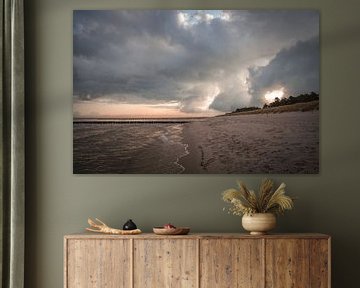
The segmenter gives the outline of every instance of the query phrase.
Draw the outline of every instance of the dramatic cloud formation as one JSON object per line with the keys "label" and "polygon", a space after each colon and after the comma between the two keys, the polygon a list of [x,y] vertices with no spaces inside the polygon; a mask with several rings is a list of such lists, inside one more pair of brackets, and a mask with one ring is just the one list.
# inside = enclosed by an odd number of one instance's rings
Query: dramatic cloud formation
{"label": "dramatic cloud formation", "polygon": [[264,102],[264,95],[267,91],[281,86],[290,93],[318,91],[319,85],[318,13],[313,11],[177,11],[153,10],[149,11],[130,10],[126,11],[74,11],[74,77],[74,115],[79,118],[93,115],[106,116],[123,116],[130,105],[139,111],[137,117],[146,109],[146,114],[158,112],[166,116],[211,115],[230,111],[241,106],[260,105]]}
{"label": "dramatic cloud formation", "polygon": [[249,92],[252,96],[252,103],[256,104],[260,102],[266,93],[272,90],[281,89],[286,90],[287,94],[295,96],[303,93],[307,93],[311,91],[319,92],[319,42],[318,38],[313,38],[304,42],[300,41],[290,48],[281,50],[266,66],[249,68]]}

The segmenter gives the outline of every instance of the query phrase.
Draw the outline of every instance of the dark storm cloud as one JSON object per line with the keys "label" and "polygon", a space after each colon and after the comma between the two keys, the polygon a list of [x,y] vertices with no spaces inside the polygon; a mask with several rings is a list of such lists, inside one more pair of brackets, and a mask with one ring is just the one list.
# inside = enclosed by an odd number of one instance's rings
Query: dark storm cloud
{"label": "dark storm cloud", "polygon": [[229,89],[225,91],[227,92],[223,92],[218,95],[210,105],[210,108],[219,111],[227,112],[236,110],[237,108],[250,105],[249,104],[249,102],[244,94],[246,94],[246,92],[242,92],[238,90],[229,90]]}
{"label": "dark storm cloud", "polygon": [[[245,81],[248,76],[249,67],[259,66],[267,62],[283,49],[291,47],[300,40],[306,40],[318,36],[318,13],[313,11],[228,11],[224,12],[174,11],[155,10],[149,11],[74,11],[74,64],[74,100],[105,100],[126,103],[155,103],[163,101],[178,101],[183,112],[198,111],[202,106],[211,104],[211,108],[221,111],[227,111],[252,102],[248,85]],[[262,88],[255,83],[255,78],[262,79],[253,67],[250,74],[252,89],[258,93]]]}
{"label": "dark storm cloud", "polygon": [[302,93],[307,93],[312,91],[319,92],[319,38],[313,38],[307,41],[300,41],[290,48],[281,50],[269,64],[263,67],[255,67],[249,69],[249,83],[250,93],[253,97],[252,102],[257,105],[261,102],[260,98],[268,91],[281,87],[285,87],[287,94],[290,95],[296,96]]}

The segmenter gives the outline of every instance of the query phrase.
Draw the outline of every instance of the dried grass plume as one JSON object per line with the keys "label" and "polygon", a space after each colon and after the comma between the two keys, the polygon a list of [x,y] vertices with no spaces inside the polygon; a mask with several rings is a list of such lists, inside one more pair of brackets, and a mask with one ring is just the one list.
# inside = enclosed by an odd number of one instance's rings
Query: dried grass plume
{"label": "dried grass plume", "polygon": [[237,189],[233,188],[225,190],[222,194],[222,199],[226,202],[230,204],[229,213],[240,216],[244,215],[251,215],[257,213],[266,213],[283,214],[287,210],[293,209],[294,205],[294,199],[287,195],[285,195],[285,188],[286,186],[283,182],[275,191],[273,181],[269,179],[264,179],[261,184],[258,193],[248,189],[242,181],[237,181],[238,187]]}

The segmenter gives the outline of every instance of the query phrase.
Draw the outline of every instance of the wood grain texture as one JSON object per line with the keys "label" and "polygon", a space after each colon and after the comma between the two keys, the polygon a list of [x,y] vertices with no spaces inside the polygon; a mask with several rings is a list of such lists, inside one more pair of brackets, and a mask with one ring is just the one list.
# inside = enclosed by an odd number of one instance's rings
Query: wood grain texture
{"label": "wood grain texture", "polygon": [[264,286],[263,271],[264,262],[263,261],[263,247],[261,239],[203,239],[200,245],[200,287],[225,288],[234,288],[238,287],[255,288],[260,288]]}
{"label": "wood grain texture", "polygon": [[280,239],[277,240],[273,239],[266,239],[266,253],[265,257],[266,259],[265,263],[266,271],[266,288],[300,288],[309,287],[310,279],[309,271],[310,269],[310,254],[309,247],[310,241],[305,239],[286,239],[288,240]]}
{"label": "wood grain texture", "polygon": [[329,244],[327,240],[321,239],[310,240],[310,287],[313,288],[328,288],[329,272],[330,274]]}
{"label": "wood grain texture", "polygon": [[136,271],[134,275],[134,288],[152,288],[159,287],[174,288],[176,287],[197,288],[197,241],[192,239],[175,239],[170,238],[166,239],[134,240],[134,271]]}
{"label": "wood grain texture", "polygon": [[69,261],[68,256],[69,240],[65,237],[64,236],[63,251],[64,264],[63,279],[63,284],[64,288],[65,288],[69,287],[68,282],[68,271]]}
{"label": "wood grain texture", "polygon": [[127,288],[131,287],[131,257],[130,240],[80,240],[71,240],[67,239],[67,270],[65,282],[65,287],[68,288]]}
{"label": "wood grain texture", "polygon": [[174,287],[189,288],[239,288],[289,288],[331,288],[331,240],[329,236],[321,234],[276,234],[257,236],[250,236],[246,234],[207,234],[203,233],[180,236],[168,236],[149,234],[127,236],[87,234],[67,235],[64,240],[64,288],[91,288],[95,287],[118,288],[170,288]]}
{"label": "wood grain texture", "polygon": [[277,234],[255,235],[251,235],[248,233],[191,233],[187,235],[171,235],[173,236],[163,235],[157,235],[153,233],[144,233],[137,235],[111,235],[96,233],[84,232],[86,233],[71,234],[65,236],[65,239],[169,239],[170,236],[173,239],[207,239],[211,238],[218,239],[328,239],[331,237],[325,234],[313,233],[301,233]]}

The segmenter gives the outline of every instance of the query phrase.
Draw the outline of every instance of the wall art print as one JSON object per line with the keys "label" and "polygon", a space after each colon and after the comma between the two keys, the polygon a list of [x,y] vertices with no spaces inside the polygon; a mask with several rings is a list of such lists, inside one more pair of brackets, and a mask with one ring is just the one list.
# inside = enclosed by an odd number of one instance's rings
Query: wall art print
{"label": "wall art print", "polygon": [[76,10],[73,15],[73,174],[188,174],[201,173],[224,174],[282,173],[319,174],[319,13],[313,10],[93,10]]}

